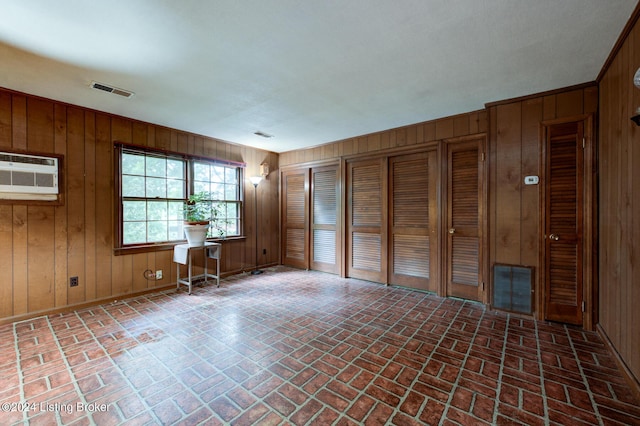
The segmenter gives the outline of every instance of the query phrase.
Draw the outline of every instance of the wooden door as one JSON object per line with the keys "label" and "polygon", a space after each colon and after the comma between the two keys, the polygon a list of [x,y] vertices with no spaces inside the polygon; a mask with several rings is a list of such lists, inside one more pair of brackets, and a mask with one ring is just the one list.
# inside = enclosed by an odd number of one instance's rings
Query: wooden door
{"label": "wooden door", "polygon": [[446,215],[446,259],[445,259],[447,295],[466,299],[479,301],[483,300],[482,275],[482,215],[485,197],[483,187],[484,171],[483,162],[484,137],[471,140],[446,143],[447,160]]}
{"label": "wooden door", "polygon": [[307,269],[309,268],[309,235],[308,228],[309,218],[308,211],[309,201],[308,197],[309,179],[309,169],[306,168],[301,170],[293,170],[283,172],[282,179],[282,186],[283,190],[282,201],[282,212],[283,216],[282,237],[283,246],[282,251],[282,264]]}
{"label": "wooden door", "polygon": [[338,241],[338,202],[339,198],[338,187],[338,166],[329,166],[311,169],[311,230],[310,234],[311,244],[311,269],[332,273],[338,273]]}
{"label": "wooden door", "polygon": [[583,317],[583,211],[583,181],[584,163],[583,154],[584,122],[578,121],[551,125],[546,128],[546,138],[545,229],[545,319],[553,321],[582,325]]}
{"label": "wooden door", "polygon": [[359,278],[387,284],[387,222],[386,159],[354,161],[347,163],[347,237],[346,252],[347,258],[346,273],[348,277]]}
{"label": "wooden door", "polygon": [[389,161],[389,262],[389,280],[391,284],[401,285],[424,290],[437,291],[437,279],[434,272],[438,262],[436,243],[437,239],[437,212],[436,208],[437,180],[436,151],[392,157]]}

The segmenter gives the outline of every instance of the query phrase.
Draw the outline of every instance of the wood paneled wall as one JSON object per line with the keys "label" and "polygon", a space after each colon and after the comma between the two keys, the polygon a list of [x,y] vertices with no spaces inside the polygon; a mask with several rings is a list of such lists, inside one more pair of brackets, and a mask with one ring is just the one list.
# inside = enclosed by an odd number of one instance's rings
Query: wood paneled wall
{"label": "wood paneled wall", "polygon": [[[177,273],[170,250],[114,256],[114,187],[113,142],[120,141],[186,153],[246,162],[245,178],[259,173],[259,165],[266,160],[272,172],[258,187],[259,228],[258,233],[258,261],[260,265],[275,264],[279,262],[278,154],[227,143],[218,140],[23,94],[0,89],[0,149],[24,150],[64,155],[66,201],[60,206],[15,204],[0,204],[0,323],[75,305],[125,296],[175,283]],[[245,239],[224,241],[221,270],[228,273],[251,269],[256,264],[254,187],[245,179]],[[163,280],[149,281],[142,276],[146,269],[163,270]],[[79,277],[79,286],[70,288],[68,279],[73,276]]]}
{"label": "wood paneled wall", "polygon": [[630,120],[640,105],[640,90],[633,86],[633,77],[640,64],[640,26],[637,21],[638,10],[629,26],[630,30],[613,56],[609,66],[605,69],[600,82],[599,159],[599,282],[600,330],[604,332],[635,380],[636,386],[640,389],[640,292],[640,128]]}
{"label": "wood paneled wall", "polygon": [[308,149],[285,152],[280,154],[279,162],[281,166],[335,159],[345,156],[370,153],[391,149],[400,149],[438,140],[487,132],[488,128],[487,112],[483,110],[455,116],[406,126],[339,141]]}
{"label": "wood paneled wall", "polygon": [[598,89],[595,84],[582,87],[488,105],[490,125],[489,150],[489,263],[491,267],[496,263],[530,266],[535,268],[535,291],[537,303],[535,307],[538,318],[542,319],[541,299],[542,291],[543,265],[541,241],[541,214],[540,185],[524,185],[524,177],[532,175],[541,176],[543,172],[541,161],[542,143],[540,133],[540,123],[544,121],[578,116],[597,112],[598,102]]}

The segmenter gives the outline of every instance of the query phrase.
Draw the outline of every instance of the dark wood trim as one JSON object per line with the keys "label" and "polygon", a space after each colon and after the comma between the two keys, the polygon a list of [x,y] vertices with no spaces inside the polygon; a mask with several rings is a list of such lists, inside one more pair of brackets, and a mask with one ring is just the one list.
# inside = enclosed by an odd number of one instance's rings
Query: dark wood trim
{"label": "dark wood trim", "polygon": [[640,17],[640,1],[634,10],[613,47],[603,65],[595,81],[599,84],[601,82],[612,63],[624,44],[636,23]]}
{"label": "dark wood trim", "polygon": [[538,93],[531,94],[519,97],[492,102],[484,104],[487,110],[492,107],[520,102],[535,99],[542,97],[556,95],[577,90],[581,90],[592,87],[598,87],[598,81],[592,81],[561,88]]}
{"label": "dark wood trim", "polygon": [[323,167],[328,166],[339,165],[341,159],[337,158],[336,159],[324,160],[311,161],[302,163],[298,163],[287,165],[280,167],[280,171],[283,172],[304,168],[308,168]]}
{"label": "dark wood trim", "polygon": [[621,371],[631,391],[637,400],[640,400],[640,381],[635,377],[618,352],[605,331],[600,324],[597,324],[596,330]]}
{"label": "dark wood trim", "polygon": [[[126,255],[142,253],[158,252],[172,250],[176,244],[182,244],[186,243],[186,239],[182,241],[178,241],[156,244],[143,245],[114,248],[113,252],[115,256]],[[205,241],[209,242],[223,243],[231,241],[246,240],[246,235],[241,236],[237,236],[225,238],[224,239],[210,238]]]}
{"label": "dark wood trim", "polygon": [[127,143],[118,141],[114,141],[114,148],[120,148],[133,150],[146,153],[155,153],[167,156],[173,156],[185,159],[186,160],[200,160],[217,163],[223,165],[245,168],[247,163],[211,157],[189,154],[181,152],[135,144]]}

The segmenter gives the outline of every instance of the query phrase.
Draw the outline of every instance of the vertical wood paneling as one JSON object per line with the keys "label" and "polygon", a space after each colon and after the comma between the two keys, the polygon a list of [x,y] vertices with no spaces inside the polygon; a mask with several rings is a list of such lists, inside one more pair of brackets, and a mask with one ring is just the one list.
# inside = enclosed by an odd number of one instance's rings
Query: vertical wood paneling
{"label": "vertical wood paneling", "polygon": [[67,111],[67,140],[68,152],[66,157],[68,174],[67,185],[67,195],[68,211],[67,215],[68,237],[68,271],[69,277],[77,276],[79,285],[76,287],[69,287],[67,295],[67,304],[73,304],[85,301],[86,282],[85,265],[85,199],[84,176],[85,172],[84,113],[82,109],[69,107]]}
{"label": "vertical wood paneling", "polygon": [[96,264],[97,260],[96,253],[96,181],[98,178],[96,175],[96,161],[103,161],[96,158],[95,123],[95,114],[90,111],[85,111],[84,116],[85,121],[84,128],[84,149],[85,153],[84,166],[84,209],[85,231],[85,257],[84,262],[85,266],[84,293],[85,300],[93,300],[96,296]]}
{"label": "vertical wood paneling", "polygon": [[496,235],[496,261],[508,264],[520,264],[521,222],[522,164],[522,105],[520,101],[510,104],[497,106],[496,151],[495,167],[497,176],[495,189],[496,205],[494,210],[496,217],[495,222],[497,227],[494,231]]}
{"label": "vertical wood paneling", "polygon": [[113,148],[110,127],[110,117],[103,114],[96,114],[95,124],[96,128],[95,133],[96,142],[95,155],[101,160],[96,162],[95,175],[102,178],[96,180],[96,231],[95,235],[96,247],[96,298],[99,299],[107,297],[112,294],[112,278],[113,220],[113,177],[112,164]]}
{"label": "vertical wood paneling", "polygon": [[640,201],[640,147],[640,129],[629,119],[640,105],[640,93],[632,84],[633,75],[640,65],[640,26],[636,22],[603,76],[600,86],[599,111],[599,266],[599,282],[600,326],[635,379],[636,384],[640,382],[640,352],[637,345],[640,340],[640,316],[637,306],[640,301],[640,288],[639,284],[640,268],[637,254],[640,250]]}
{"label": "vertical wood paneling", "polygon": [[[28,232],[27,236],[28,306],[29,311],[40,311],[53,308],[55,303],[55,290],[54,255],[54,238],[55,232],[54,207],[33,205],[27,207]],[[53,103],[37,99],[28,99],[27,106],[27,146],[29,150],[48,153],[53,151]]]}
{"label": "vertical wood paneling", "polygon": [[[55,268],[55,307],[61,307],[67,305],[68,301],[68,286],[67,282],[68,272],[68,223],[67,225],[68,212],[67,208],[69,204],[66,198],[66,178],[61,186],[64,193],[65,191],[65,203],[60,206],[56,206],[54,211],[55,219],[55,233],[54,238],[55,250],[54,254]],[[67,124],[66,107],[56,103],[54,111],[54,150],[56,154],[61,154],[65,156],[64,167],[64,171],[68,170],[67,157]]]}
{"label": "vertical wood paneling", "polygon": [[[12,316],[14,311],[14,263],[13,254],[14,250],[13,237],[13,207],[10,205],[0,205],[0,271],[2,271],[3,278],[0,282],[0,318]],[[12,148],[12,97],[7,93],[0,91],[0,149],[8,149]]]}

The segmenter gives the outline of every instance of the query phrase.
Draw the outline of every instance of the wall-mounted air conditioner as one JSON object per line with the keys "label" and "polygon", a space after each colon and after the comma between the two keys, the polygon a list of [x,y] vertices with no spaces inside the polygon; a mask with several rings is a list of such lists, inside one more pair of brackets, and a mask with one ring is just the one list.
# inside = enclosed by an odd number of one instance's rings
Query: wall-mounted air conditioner
{"label": "wall-mounted air conditioner", "polygon": [[22,154],[7,152],[0,152],[0,198],[5,199],[17,199],[56,200],[59,192],[58,181],[58,158],[36,155]]}

